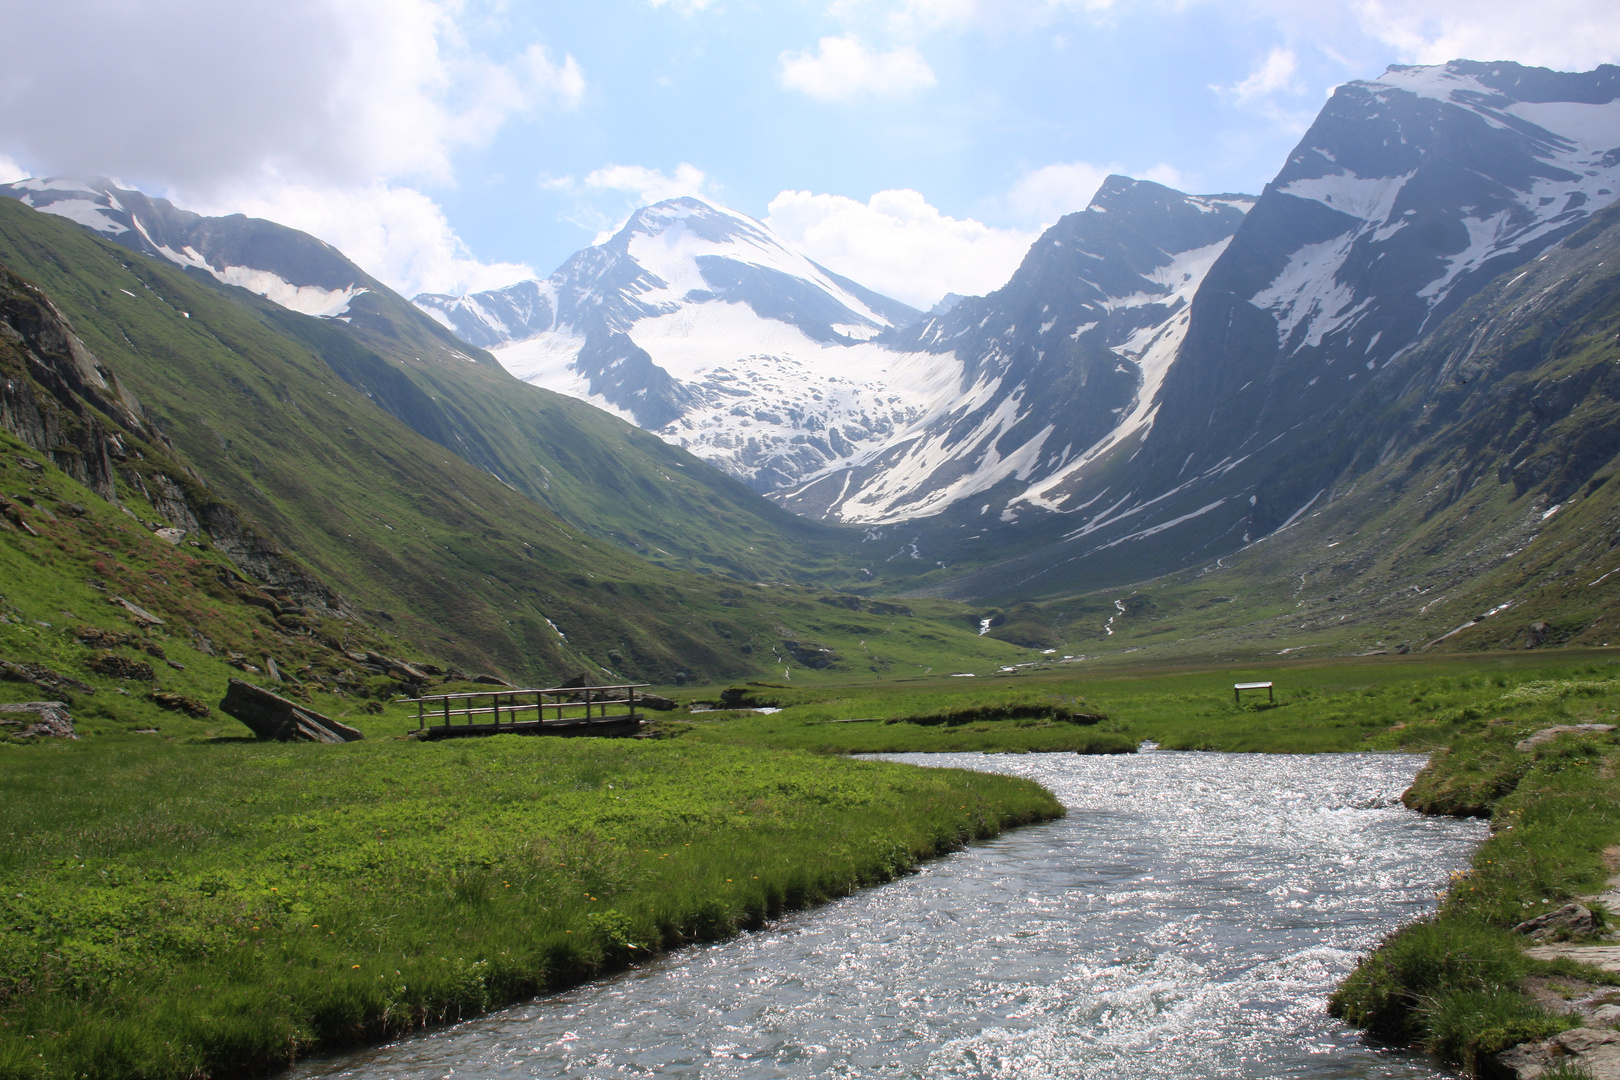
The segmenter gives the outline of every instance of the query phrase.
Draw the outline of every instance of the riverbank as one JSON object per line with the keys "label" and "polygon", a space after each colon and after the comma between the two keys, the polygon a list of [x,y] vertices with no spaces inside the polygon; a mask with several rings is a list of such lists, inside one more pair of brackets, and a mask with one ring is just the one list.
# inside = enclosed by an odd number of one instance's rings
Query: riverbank
{"label": "riverbank", "polygon": [[1480,823],[1408,814],[1398,800],[1423,763],[1422,756],[1383,754],[1292,756],[1152,752],[1121,756],[1061,754],[906,755],[915,764],[991,771],[1037,780],[1070,810],[1064,820],[1011,833],[826,907],[773,922],[768,931],[676,953],[632,975],[604,979],[437,1033],[305,1064],[286,1080],[437,1080],[446,1076],[525,1080],[655,1076],[669,1080],[819,1080],[826,1077],[1105,1077],[1111,1080],[1241,1078],[1441,1080],[1424,1055],[1384,1053],[1326,1015],[1321,1005],[1353,955],[1427,908],[1450,869],[1461,869],[1485,830]]}
{"label": "riverbank", "polygon": [[5,748],[0,876],[7,916],[0,928],[0,1078],[225,1077],[267,1072],[314,1050],[376,1040],[586,980],[680,944],[726,936],[788,909],[815,904],[911,870],[918,862],[1015,825],[1061,816],[1061,806],[1035,783],[1002,776],[672,742],[498,738],[441,746],[382,740],[347,745],[177,744],[131,736],[64,745]]}
{"label": "riverbank", "polygon": [[[1620,698],[1620,683],[1602,671],[1584,676],[1544,679],[1507,687],[1456,708],[1433,727],[1453,729],[1405,797],[1408,805],[1425,813],[1490,817],[1491,835],[1475,854],[1469,871],[1454,878],[1434,916],[1397,931],[1359,965],[1333,996],[1330,1010],[1379,1039],[1423,1047],[1472,1074],[1518,1076],[1496,1055],[1586,1025],[1613,1026],[1592,1013],[1609,1000],[1620,1000],[1620,976],[1541,949],[1540,959],[1525,952],[1540,942],[1514,928],[1537,916],[1602,893],[1620,866],[1620,740],[1612,730],[1537,734],[1553,726],[1613,721]],[[1547,1078],[1585,1076],[1578,1055],[1564,1058],[1566,1070],[1542,1073]],[[1612,931],[1620,913],[1592,905],[1599,918],[1610,922],[1589,937]],[[1422,722],[1391,732],[1390,738],[1424,739]]]}

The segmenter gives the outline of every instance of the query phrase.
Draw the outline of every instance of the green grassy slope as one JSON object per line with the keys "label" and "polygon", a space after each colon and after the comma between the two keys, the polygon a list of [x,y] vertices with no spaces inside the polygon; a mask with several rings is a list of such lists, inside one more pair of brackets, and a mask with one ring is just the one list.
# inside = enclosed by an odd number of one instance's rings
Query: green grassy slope
{"label": "green grassy slope", "polygon": [[354,300],[344,321],[311,319],[250,296],[240,297],[266,321],[322,357],[340,377],[416,431],[493,474],[593,536],[619,544],[658,565],[747,579],[856,584],[861,531],[813,522],[785,511],[691,454],[590,405],[516,379],[486,353],[466,345],[398,295],[380,285]]}

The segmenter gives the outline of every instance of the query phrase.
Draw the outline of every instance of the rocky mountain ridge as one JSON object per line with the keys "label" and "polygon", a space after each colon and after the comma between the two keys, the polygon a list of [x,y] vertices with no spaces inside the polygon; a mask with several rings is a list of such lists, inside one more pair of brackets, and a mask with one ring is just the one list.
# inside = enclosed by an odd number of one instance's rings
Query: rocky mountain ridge
{"label": "rocky mountain ridge", "polygon": [[[1046,519],[1024,513],[1030,553],[946,587],[955,595],[1052,593],[1096,583],[1140,579],[1215,559],[1281,529],[1330,500],[1345,462],[1378,450],[1359,441],[1367,432],[1335,423],[1351,399],[1405,355],[1489,282],[1524,267],[1580,228],[1620,190],[1620,68],[1578,74],[1460,61],[1438,67],[1393,69],[1380,80],[1341,86],[1243,221],[1191,300],[1184,339],[1156,394],[1154,425],[1009,496],[1009,509],[1051,511]],[[1322,446],[1327,430],[1339,431],[1343,445]]]}

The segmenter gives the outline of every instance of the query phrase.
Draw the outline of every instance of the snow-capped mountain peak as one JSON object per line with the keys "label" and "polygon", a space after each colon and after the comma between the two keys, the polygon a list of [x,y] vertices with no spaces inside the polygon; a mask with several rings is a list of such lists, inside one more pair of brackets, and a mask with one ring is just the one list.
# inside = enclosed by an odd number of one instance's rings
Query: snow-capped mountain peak
{"label": "snow-capped mountain peak", "polygon": [[1245,297],[1274,318],[1287,354],[1343,340],[1376,366],[1385,363],[1492,275],[1552,240],[1620,192],[1620,67],[1573,75],[1498,63],[1455,61],[1445,65],[1392,68],[1377,81],[1350,83],[1338,90],[1272,185],[1275,194],[1299,202],[1267,204],[1257,221],[1283,226],[1306,243],[1291,243],[1283,266],[1270,254],[1252,261]]}
{"label": "snow-capped mountain peak", "polygon": [[1188,306],[1208,270],[1223,251],[1254,199],[1241,195],[1188,195],[1152,182],[1110,175],[1085,210],[1066,216],[1038,239],[1008,285],[984,298],[969,298],[888,338],[891,347],[947,354],[963,366],[960,396],[875,452],[812,476],[807,483],[772,496],[798,512],[876,525],[937,514],[965,499],[1011,485],[995,502],[998,508],[1021,496],[1049,510],[1053,499],[1039,495],[1109,448],[1152,427],[1157,393],[1188,326]]}
{"label": "snow-capped mountain peak", "polygon": [[640,209],[608,241],[575,254],[547,279],[460,297],[420,295],[415,303],[468,340],[488,346],[518,377],[589,400],[691,449],[764,491],[874,444],[920,415],[921,401],[941,393],[936,364],[917,371],[872,340],[919,313],[827,270],[782,243],[765,225],[745,215],[685,196]]}

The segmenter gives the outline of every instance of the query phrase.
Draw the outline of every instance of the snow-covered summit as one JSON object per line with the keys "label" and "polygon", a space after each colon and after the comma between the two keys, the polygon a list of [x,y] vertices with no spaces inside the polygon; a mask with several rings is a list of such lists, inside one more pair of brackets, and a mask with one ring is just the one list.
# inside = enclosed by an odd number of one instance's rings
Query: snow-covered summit
{"label": "snow-covered summit", "polygon": [[283,307],[312,316],[341,317],[357,296],[375,290],[378,285],[336,249],[309,235],[269,221],[237,215],[211,218],[177,208],[166,199],[154,198],[104,178],[85,180],[46,176],[0,186],[0,195],[17,199],[37,210],[68,218],[124,246],[209,275],[226,284],[243,287]]}
{"label": "snow-covered summit", "polygon": [[1606,67],[1587,73],[1562,73],[1510,64],[1456,61],[1443,65],[1392,68],[1376,81],[1348,83],[1337,91],[1271,186],[1275,193],[1256,220],[1276,227],[1289,218],[1291,238],[1280,266],[1274,255],[1250,268],[1242,295],[1273,317],[1285,353],[1340,345],[1374,367],[1386,362],[1491,277],[1562,235],[1620,192],[1620,68]]}
{"label": "snow-covered summit", "polygon": [[576,253],[547,279],[464,296],[419,295],[414,302],[465,339],[491,348],[507,368],[526,380],[591,401],[692,450],[764,492],[881,441],[918,416],[949,381],[933,363],[918,366],[873,342],[881,334],[918,317],[916,310],[845,279],[790,249],[759,221],[695,198],[678,198],[639,209],[610,240]]}

